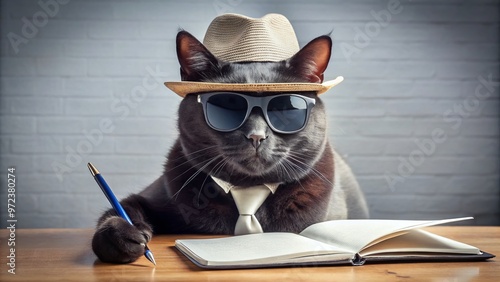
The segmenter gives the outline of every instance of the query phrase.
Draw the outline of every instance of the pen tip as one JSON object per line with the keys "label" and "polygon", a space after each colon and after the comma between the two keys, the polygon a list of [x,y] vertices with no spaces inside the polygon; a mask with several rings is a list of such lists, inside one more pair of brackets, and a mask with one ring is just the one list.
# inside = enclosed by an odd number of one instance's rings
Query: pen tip
{"label": "pen tip", "polygon": [[146,258],[150,261],[156,266],[156,262],[151,251],[150,250],[146,250],[145,254]]}
{"label": "pen tip", "polygon": [[97,174],[99,174],[99,171],[89,162],[87,165],[93,177],[94,176]]}

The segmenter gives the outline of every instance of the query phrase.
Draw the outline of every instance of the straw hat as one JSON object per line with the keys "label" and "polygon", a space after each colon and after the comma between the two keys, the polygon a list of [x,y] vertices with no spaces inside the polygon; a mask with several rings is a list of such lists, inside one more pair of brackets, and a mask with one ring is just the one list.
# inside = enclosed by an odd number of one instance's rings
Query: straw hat
{"label": "straw hat", "polygon": [[[288,59],[297,53],[300,49],[294,30],[287,18],[278,14],[268,14],[261,18],[253,18],[237,14],[225,14],[215,18],[208,28],[203,41],[204,46],[218,59],[229,62],[256,61],[267,61],[276,62]],[[187,94],[216,91],[267,92],[312,91],[321,94],[343,81],[343,77],[340,76],[333,80],[321,83],[220,83],[187,81],[173,82],[165,82],[166,86],[181,97],[185,97]]]}

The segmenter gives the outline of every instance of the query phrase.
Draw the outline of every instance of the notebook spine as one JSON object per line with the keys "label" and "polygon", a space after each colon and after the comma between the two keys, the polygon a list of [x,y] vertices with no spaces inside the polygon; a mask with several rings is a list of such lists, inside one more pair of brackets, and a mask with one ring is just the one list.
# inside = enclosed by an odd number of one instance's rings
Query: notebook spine
{"label": "notebook spine", "polygon": [[362,257],[361,257],[357,252],[351,261],[351,264],[355,266],[359,266],[363,265],[366,261],[366,259]]}

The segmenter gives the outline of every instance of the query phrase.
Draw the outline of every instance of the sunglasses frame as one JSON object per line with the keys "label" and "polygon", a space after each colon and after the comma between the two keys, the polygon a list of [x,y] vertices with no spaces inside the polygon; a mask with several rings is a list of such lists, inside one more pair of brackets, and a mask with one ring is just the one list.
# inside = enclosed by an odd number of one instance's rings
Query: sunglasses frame
{"label": "sunglasses frame", "polygon": [[[268,125],[274,132],[284,134],[291,134],[296,133],[302,130],[307,126],[310,114],[312,109],[316,103],[316,99],[302,95],[294,93],[281,94],[269,96],[253,96],[235,92],[230,92],[223,91],[219,92],[210,92],[197,95],[197,101],[202,104],[204,114],[206,122],[212,129],[221,132],[230,132],[236,130],[245,124],[252,111],[255,107],[260,108]],[[229,94],[238,96],[244,98],[247,103],[247,108],[245,116],[241,123],[235,128],[225,130],[217,128],[210,123],[207,111],[207,103],[210,97],[223,94]],[[267,108],[271,100],[278,97],[282,97],[283,96],[291,96],[303,99],[306,103],[306,115],[304,123],[302,127],[296,130],[290,131],[285,131],[275,128],[271,123],[267,112]]]}

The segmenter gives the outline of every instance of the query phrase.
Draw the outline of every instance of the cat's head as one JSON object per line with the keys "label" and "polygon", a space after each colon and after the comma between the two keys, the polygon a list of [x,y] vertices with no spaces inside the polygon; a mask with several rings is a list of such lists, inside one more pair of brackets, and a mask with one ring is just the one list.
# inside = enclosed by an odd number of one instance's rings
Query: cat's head
{"label": "cat's head", "polygon": [[[260,109],[254,108],[245,123],[234,131],[222,132],[212,129],[205,120],[202,106],[197,99],[198,94],[188,94],[180,104],[178,124],[180,139],[184,153],[193,165],[207,173],[238,185],[252,185],[256,184],[293,182],[308,174],[322,153],[326,143],[326,117],[323,104],[314,92],[303,92],[298,94],[314,98],[316,103],[311,111],[307,125],[301,131],[291,134],[277,133],[269,127]],[[177,52],[182,80],[189,81],[228,83],[271,83],[304,82],[321,83],[330,58],[332,42],[330,36],[321,36],[311,41],[291,58],[277,62],[226,62],[218,59],[200,42],[186,31],[180,31],[177,36]],[[281,94],[260,92],[252,93],[244,93],[253,96],[267,96]]]}

